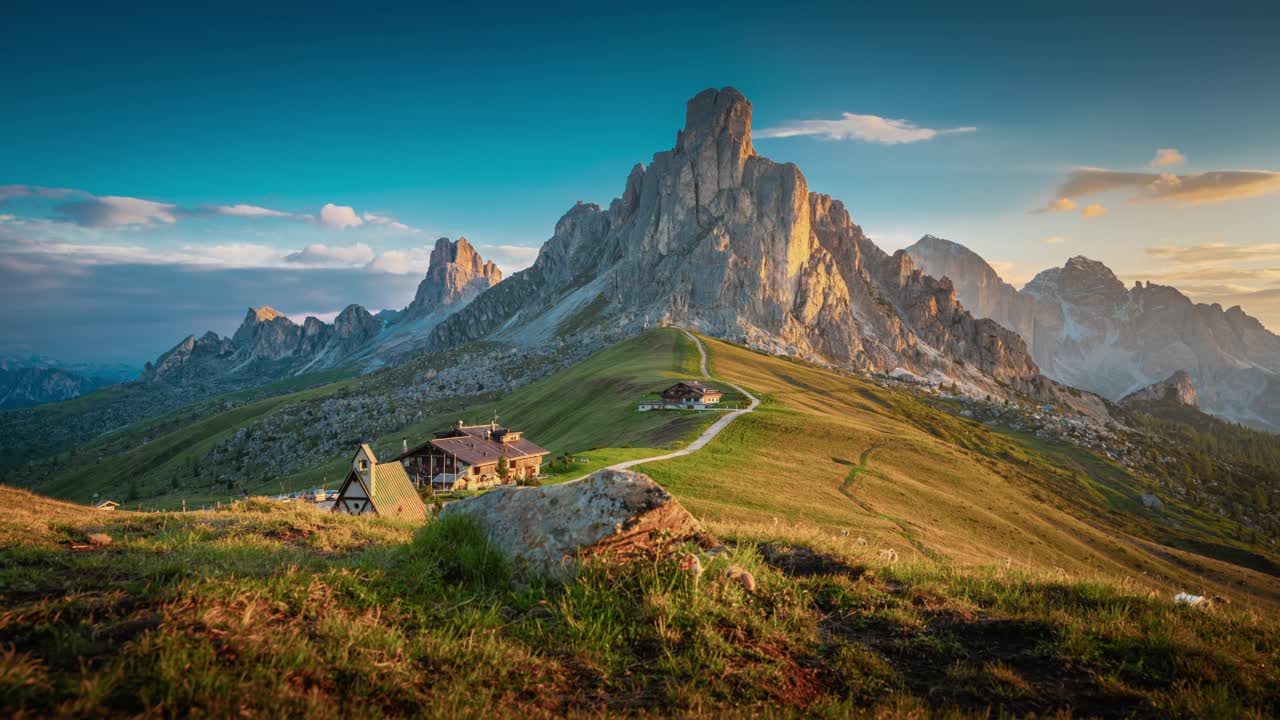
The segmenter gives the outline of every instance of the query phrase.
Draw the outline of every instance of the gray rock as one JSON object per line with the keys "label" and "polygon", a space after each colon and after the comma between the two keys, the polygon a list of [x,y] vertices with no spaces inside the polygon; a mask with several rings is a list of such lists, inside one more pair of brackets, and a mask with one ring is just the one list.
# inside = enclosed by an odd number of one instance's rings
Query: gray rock
{"label": "gray rock", "polygon": [[573,558],[606,553],[622,558],[663,550],[671,544],[689,541],[705,544],[709,537],[700,524],[668,492],[643,473],[603,470],[581,480],[540,488],[507,487],[445,506],[442,517],[469,516],[478,519],[492,542],[518,564],[543,575],[564,579],[573,573]]}

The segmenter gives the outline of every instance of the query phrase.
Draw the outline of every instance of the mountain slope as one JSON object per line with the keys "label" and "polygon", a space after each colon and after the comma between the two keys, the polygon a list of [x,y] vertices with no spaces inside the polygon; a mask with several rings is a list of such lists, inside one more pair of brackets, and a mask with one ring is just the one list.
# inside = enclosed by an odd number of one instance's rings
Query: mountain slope
{"label": "mountain slope", "polygon": [[1223,418],[1272,431],[1280,431],[1280,339],[1237,306],[1224,310],[1219,305],[1195,304],[1175,288],[1140,282],[1127,289],[1105,264],[1082,257],[1072,257],[1062,267],[1042,271],[1020,291],[1010,292],[987,263],[958,244],[928,236],[906,250],[930,274],[944,275],[953,283],[961,302],[982,307],[986,316],[1017,332],[1026,342],[1037,364],[1051,378],[1114,400],[1183,370],[1188,373],[1197,390],[1199,404],[1205,411]]}
{"label": "mountain slope", "polygon": [[950,284],[919,272],[906,253],[886,254],[867,238],[839,201],[808,191],[804,176],[794,165],[776,163],[756,153],[751,141],[751,105],[736,89],[706,90],[688,102],[685,124],[672,150],[657,153],[648,167],[633,167],[621,196],[606,209],[581,202],[562,217],[532,267],[514,275],[435,328],[429,341],[434,348],[453,347],[482,337],[538,344],[554,337],[606,331],[634,332],[658,324],[678,324],[773,351],[847,367],[887,372],[899,367],[946,382],[953,381],[977,394],[1007,395],[1008,388],[1039,396],[1056,392],[1039,373],[1020,337],[991,321],[975,319],[957,302]]}

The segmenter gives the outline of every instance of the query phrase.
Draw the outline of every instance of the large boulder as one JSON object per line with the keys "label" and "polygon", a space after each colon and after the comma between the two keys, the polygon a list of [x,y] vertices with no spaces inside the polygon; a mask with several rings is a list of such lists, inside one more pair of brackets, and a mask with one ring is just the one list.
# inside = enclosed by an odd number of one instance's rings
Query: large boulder
{"label": "large boulder", "polygon": [[444,509],[441,517],[470,516],[479,521],[491,542],[519,565],[535,572],[563,579],[572,573],[574,558],[605,553],[622,559],[647,554],[687,541],[706,545],[710,538],[702,527],[668,492],[644,474],[628,471],[601,470],[581,480],[540,488],[506,487],[472,498],[450,503]]}

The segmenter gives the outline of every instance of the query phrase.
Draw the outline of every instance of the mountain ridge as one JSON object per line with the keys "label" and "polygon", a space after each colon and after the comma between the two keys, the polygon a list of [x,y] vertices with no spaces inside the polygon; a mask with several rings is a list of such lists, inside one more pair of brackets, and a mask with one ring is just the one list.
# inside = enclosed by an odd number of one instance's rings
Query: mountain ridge
{"label": "mountain ridge", "polygon": [[[899,367],[939,382],[954,383],[972,393],[1006,397],[1011,390],[1039,397],[1070,397],[1041,375],[1020,336],[994,322],[975,318],[958,303],[950,283],[922,273],[906,253],[886,254],[863,233],[839,200],[809,191],[803,173],[792,163],[777,163],[756,153],[751,141],[751,104],[736,89],[704,90],[687,103],[685,123],[672,149],[656,153],[648,166],[633,165],[621,193],[607,208],[581,201],[563,215],[531,267],[516,273],[432,330],[427,347],[440,350],[483,338],[532,343],[594,330],[631,333],[656,325],[681,325],[718,337],[738,339],[757,348],[854,369],[887,372]],[[1076,403],[1099,411],[1101,401]]]}
{"label": "mountain ridge", "polygon": [[994,272],[987,263],[955,262],[956,257],[978,256],[961,245],[937,238],[923,239],[906,249],[927,270],[948,276],[961,298],[982,306],[987,316],[1021,335],[1046,376],[1115,401],[1183,370],[1194,383],[1201,409],[1210,414],[1257,428],[1280,432],[1280,338],[1236,305],[1225,310],[1219,304],[1196,303],[1174,287],[1138,281],[1129,289],[1105,264],[1082,256],[1071,257],[1060,267],[1045,269],[1015,293],[987,293]]}

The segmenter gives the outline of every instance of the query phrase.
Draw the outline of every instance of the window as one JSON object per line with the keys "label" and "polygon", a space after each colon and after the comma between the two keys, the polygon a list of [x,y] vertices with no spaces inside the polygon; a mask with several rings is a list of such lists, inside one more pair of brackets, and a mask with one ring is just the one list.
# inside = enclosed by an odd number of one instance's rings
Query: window
{"label": "window", "polygon": [[362,471],[368,471],[368,463],[367,459],[360,459],[359,462],[359,469]]}

